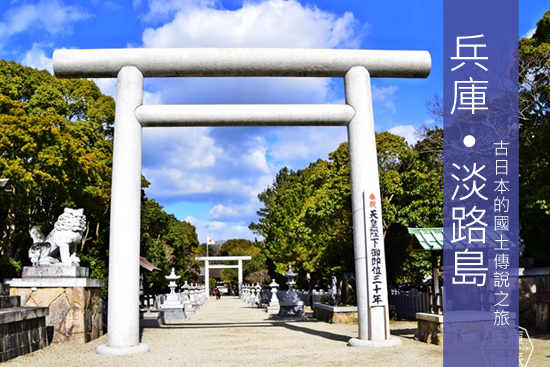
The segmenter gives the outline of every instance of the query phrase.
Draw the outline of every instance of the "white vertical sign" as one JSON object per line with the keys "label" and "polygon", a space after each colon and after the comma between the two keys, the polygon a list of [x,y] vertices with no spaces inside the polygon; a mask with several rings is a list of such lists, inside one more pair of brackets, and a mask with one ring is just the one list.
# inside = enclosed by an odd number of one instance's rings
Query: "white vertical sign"
{"label": "white vertical sign", "polygon": [[367,264],[368,294],[368,300],[369,307],[388,306],[387,285],[386,278],[385,257],[381,211],[381,203],[378,197],[373,193],[363,192],[363,203],[364,211]]}

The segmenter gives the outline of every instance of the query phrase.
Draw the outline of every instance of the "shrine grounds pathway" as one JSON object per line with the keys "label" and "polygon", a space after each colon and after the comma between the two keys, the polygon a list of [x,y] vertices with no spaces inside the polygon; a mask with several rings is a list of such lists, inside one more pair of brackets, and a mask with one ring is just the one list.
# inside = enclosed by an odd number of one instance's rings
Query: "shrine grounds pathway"
{"label": "shrine grounds pathway", "polygon": [[[96,346],[106,343],[106,335],[85,345],[78,345],[70,343],[55,344],[29,355],[19,357],[3,364],[7,366],[60,366],[64,367],[115,366],[150,367],[165,366],[214,366],[218,367],[265,366],[271,367],[328,366],[385,366],[426,367],[443,365],[443,347],[418,342],[413,339],[416,326],[413,322],[392,322],[392,334],[403,341],[399,347],[373,349],[347,347],[347,341],[352,337],[357,337],[357,325],[330,324],[310,319],[299,321],[284,321],[268,314],[263,310],[244,303],[237,297],[222,297],[220,301],[212,297],[187,322],[156,328],[144,328],[142,334],[142,342],[150,346],[151,352],[146,354],[121,356],[107,356],[95,354]],[[529,366],[550,366],[550,339],[533,340],[538,357],[530,361]]]}

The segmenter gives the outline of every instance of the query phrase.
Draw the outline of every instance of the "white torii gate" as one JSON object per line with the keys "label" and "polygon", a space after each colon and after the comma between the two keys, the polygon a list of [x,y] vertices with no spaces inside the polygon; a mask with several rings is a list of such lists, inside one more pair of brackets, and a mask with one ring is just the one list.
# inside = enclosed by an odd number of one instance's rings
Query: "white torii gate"
{"label": "white torii gate", "polygon": [[[196,257],[195,260],[198,261],[205,261],[205,289],[208,298],[209,296],[209,269],[238,268],[238,289],[240,294],[243,281],[242,261],[251,260],[252,256],[209,256],[205,257]],[[209,261],[238,261],[238,265],[211,265]]]}
{"label": "white torii gate", "polygon": [[[424,78],[428,76],[431,68],[431,58],[427,51],[348,50],[339,49],[175,48],[161,49],[55,50],[53,57],[54,72],[57,77],[117,78],[117,97],[116,104],[112,180],[108,306],[108,343],[97,348],[97,353],[115,355],[149,352],[149,346],[139,342],[139,258],[142,128],[153,126],[280,126],[284,125],[347,126],[348,132],[352,198],[354,251],[359,337],[351,339],[348,344],[354,346],[393,345],[396,339],[390,339],[385,267],[385,257],[382,233],[380,196],[370,77],[393,77]],[[308,77],[344,77],[346,105],[143,105],[143,77],[225,77],[229,76]]]}

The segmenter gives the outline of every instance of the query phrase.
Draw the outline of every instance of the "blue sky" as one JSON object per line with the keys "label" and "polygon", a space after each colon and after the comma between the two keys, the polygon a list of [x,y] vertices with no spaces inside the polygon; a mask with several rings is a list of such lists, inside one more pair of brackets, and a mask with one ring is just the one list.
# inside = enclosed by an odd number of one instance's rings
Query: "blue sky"
{"label": "blue sky", "polygon": [[[282,47],[428,50],[433,58],[432,70],[428,79],[375,79],[372,84],[376,131],[392,131],[414,142],[416,128],[434,123],[425,104],[442,91],[442,1],[422,0],[369,1],[361,0],[342,1],[324,0],[308,1],[286,0],[219,1],[207,0],[99,0],[79,1],[57,0],[3,0],[0,4],[0,58],[51,71],[51,56],[57,48],[189,47]],[[243,127],[239,128],[147,128],[143,134],[143,174],[152,183],[146,195],[157,200],[170,213],[195,225],[201,242],[208,236],[216,240],[235,238],[255,239],[247,227],[249,223],[258,219],[255,213],[261,206],[256,196],[273,182],[276,173],[283,167],[300,169],[319,158],[324,158],[348,137],[344,127]],[[145,103],[343,103],[341,79],[271,79],[267,78],[239,79],[232,78],[208,79],[191,78],[187,79],[147,79]],[[550,5],[543,0],[520,0],[520,36],[528,35]],[[105,94],[114,95],[116,79],[95,80]]]}

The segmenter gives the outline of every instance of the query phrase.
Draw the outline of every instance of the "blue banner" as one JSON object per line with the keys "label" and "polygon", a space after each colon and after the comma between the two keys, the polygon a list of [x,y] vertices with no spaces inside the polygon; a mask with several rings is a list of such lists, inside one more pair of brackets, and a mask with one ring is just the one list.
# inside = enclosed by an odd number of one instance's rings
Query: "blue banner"
{"label": "blue banner", "polygon": [[444,2],[444,246],[443,259],[444,281],[444,311],[443,315],[444,367],[483,366],[519,366],[518,282],[519,234],[518,203],[518,0],[455,0]]}

